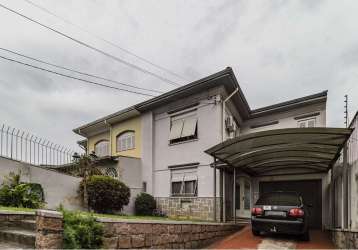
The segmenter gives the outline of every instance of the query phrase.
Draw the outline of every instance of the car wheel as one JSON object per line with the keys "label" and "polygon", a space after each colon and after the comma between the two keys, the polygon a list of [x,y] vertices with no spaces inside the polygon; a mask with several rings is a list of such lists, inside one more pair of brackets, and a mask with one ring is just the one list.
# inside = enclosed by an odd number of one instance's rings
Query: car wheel
{"label": "car wheel", "polygon": [[308,230],[301,236],[303,237],[301,237],[303,241],[309,241],[310,239],[309,231]]}
{"label": "car wheel", "polygon": [[259,236],[260,235],[260,231],[256,230],[252,230],[252,234],[255,236]]}

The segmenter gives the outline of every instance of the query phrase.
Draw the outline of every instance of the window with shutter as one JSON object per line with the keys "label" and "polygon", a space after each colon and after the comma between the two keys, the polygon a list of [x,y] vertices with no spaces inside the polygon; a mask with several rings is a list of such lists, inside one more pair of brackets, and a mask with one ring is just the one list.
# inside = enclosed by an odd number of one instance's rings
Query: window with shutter
{"label": "window with shutter", "polygon": [[197,170],[196,168],[192,168],[188,169],[184,169],[172,170],[171,173],[171,195],[174,196],[184,196],[186,197],[197,196],[198,181]]}
{"label": "window with shutter", "polygon": [[169,140],[170,144],[174,144],[180,142],[188,141],[199,138],[198,137],[198,131],[197,127],[198,119],[193,111],[192,112],[186,113],[179,116],[175,116],[171,117],[170,127]]}

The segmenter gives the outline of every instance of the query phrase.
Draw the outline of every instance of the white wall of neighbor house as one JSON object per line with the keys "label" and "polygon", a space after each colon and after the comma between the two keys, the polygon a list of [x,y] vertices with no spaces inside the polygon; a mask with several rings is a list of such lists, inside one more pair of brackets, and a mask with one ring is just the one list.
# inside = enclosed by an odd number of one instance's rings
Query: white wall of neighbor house
{"label": "white wall of neighbor house", "polygon": [[[215,94],[209,91],[196,96],[190,97],[180,101],[171,106],[163,107],[155,111],[154,118],[154,132],[153,136],[154,140],[154,161],[153,165],[154,171],[154,196],[159,197],[169,197],[171,189],[171,171],[167,166],[182,164],[186,164],[196,162],[200,163],[197,168],[198,184],[198,197],[213,197],[213,170],[209,165],[213,161],[212,157],[204,153],[205,150],[215,145],[221,141],[221,103],[215,103]],[[194,111],[198,119],[197,123],[198,135],[198,139],[190,141],[170,145],[169,140],[171,116],[175,115],[176,113],[168,115],[167,111],[184,105],[185,103],[189,104],[193,102],[200,102],[197,106],[189,109]]]}
{"label": "white wall of neighbor house", "polygon": [[[241,133],[244,134],[262,131],[274,129],[287,128],[298,128],[298,122],[305,120],[315,119],[315,127],[326,127],[326,105],[325,101],[320,103],[314,104],[299,108],[283,112],[267,115],[262,117],[254,118],[244,122],[241,127]],[[278,120],[278,123],[276,124],[266,126],[262,126],[255,128],[250,128],[253,126],[257,126],[262,125],[268,122],[273,122]],[[315,113],[319,113],[318,115],[310,117],[298,119],[295,119],[295,117],[299,117],[304,115],[313,114]]]}
{"label": "white wall of neighbor house", "polygon": [[20,170],[21,176],[21,181],[26,182],[40,183],[44,191],[45,199],[46,204],[45,207],[51,209],[55,209],[61,204],[68,209],[82,209],[79,197],[77,192],[81,178],[79,178],[67,175],[50,170],[45,169],[35,166],[5,158],[0,157],[0,183],[2,183],[4,179],[4,176],[8,175],[11,172],[18,173]]}
{"label": "white wall of neighbor house", "polygon": [[[331,224],[331,214],[329,202],[330,200],[329,183],[330,185],[330,176],[325,173],[317,173],[313,174],[291,175],[264,176],[252,178],[252,193],[251,206],[257,201],[259,193],[259,183],[263,181],[289,181],[310,180],[321,180],[322,186],[322,228],[329,229]],[[314,192],[314,190],[311,191]]]}
{"label": "white wall of neighbor house", "polygon": [[141,158],[142,170],[142,181],[146,183],[146,188],[147,188],[146,192],[150,194],[153,194],[153,154],[155,145],[153,143],[153,113],[151,112],[147,112],[141,115],[142,128],[141,126],[142,132],[142,148],[141,152],[142,152]]}

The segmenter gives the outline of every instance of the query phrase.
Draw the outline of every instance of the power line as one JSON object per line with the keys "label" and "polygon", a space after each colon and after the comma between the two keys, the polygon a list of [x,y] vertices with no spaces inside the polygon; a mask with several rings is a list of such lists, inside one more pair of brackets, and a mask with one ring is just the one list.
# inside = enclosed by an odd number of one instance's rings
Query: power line
{"label": "power line", "polygon": [[102,80],[103,80],[121,85],[129,87],[134,88],[141,90],[149,91],[161,94],[164,92],[151,89],[144,88],[135,86],[135,85],[128,84],[113,80],[87,73],[75,70],[65,67],[50,63],[33,57],[27,56],[18,52],[17,52],[7,49],[0,47],[0,51],[1,50],[20,56],[29,59],[45,64],[58,68],[66,70],[72,72],[88,76]]}
{"label": "power line", "polygon": [[95,51],[126,65],[133,68],[157,78],[174,86],[179,86],[181,85],[177,83],[159,75],[150,71],[140,67],[132,63],[126,61],[120,58],[110,54],[104,51],[86,43],[70,36],[66,34],[39,22],[16,11],[10,8],[9,8],[2,4],[0,4],[0,8],[1,7],[7,10],[28,20],[41,26],[54,32],[75,42],[79,44]]}
{"label": "power line", "polygon": [[26,66],[33,68],[51,73],[65,77],[88,83],[99,86],[109,88],[127,92],[140,95],[154,97],[154,95],[138,92],[126,89],[124,89],[112,86],[83,79],[76,77],[71,76],[61,73],[51,70],[40,67],[30,64],[22,62],[9,58],[5,57],[0,55],[0,58],[9,61]]}
{"label": "power line", "polygon": [[100,36],[86,29],[81,26],[70,21],[60,16],[40,5],[29,0],[23,0],[25,1],[29,4],[53,16],[72,26],[73,26],[82,31],[94,37],[99,40],[112,46],[117,48],[118,49],[151,65],[166,72],[183,80],[187,80],[185,78],[178,74],[164,67],[152,62],[147,59],[136,54]]}

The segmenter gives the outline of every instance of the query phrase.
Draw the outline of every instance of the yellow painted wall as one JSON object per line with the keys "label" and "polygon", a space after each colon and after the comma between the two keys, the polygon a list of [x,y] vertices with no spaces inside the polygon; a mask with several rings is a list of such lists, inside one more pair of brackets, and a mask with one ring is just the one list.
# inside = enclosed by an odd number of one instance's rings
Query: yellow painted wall
{"label": "yellow painted wall", "polygon": [[[112,125],[111,134],[112,144],[111,151],[111,156],[125,156],[139,158],[141,157],[141,121],[140,116],[129,119]],[[116,152],[116,137],[123,132],[128,131],[135,131],[135,147],[134,149],[118,152]],[[101,140],[106,139],[110,141],[109,134],[109,130],[108,132],[102,133],[88,138],[88,153],[94,152],[94,146],[97,142]]]}
{"label": "yellow painted wall", "polygon": [[[127,120],[114,125],[112,125],[112,134],[111,132],[112,140],[112,155],[119,156],[125,156],[139,158],[141,157],[141,137],[142,139],[141,130],[141,120],[140,116]],[[128,130],[136,132],[135,133],[135,147],[134,149],[118,152],[116,152],[116,137],[123,132],[128,131]]]}
{"label": "yellow painted wall", "polygon": [[104,139],[109,140],[109,131],[107,132],[105,132],[88,138],[88,152],[87,152],[88,154],[92,152],[93,150],[94,152],[94,147],[97,142],[102,140]]}

